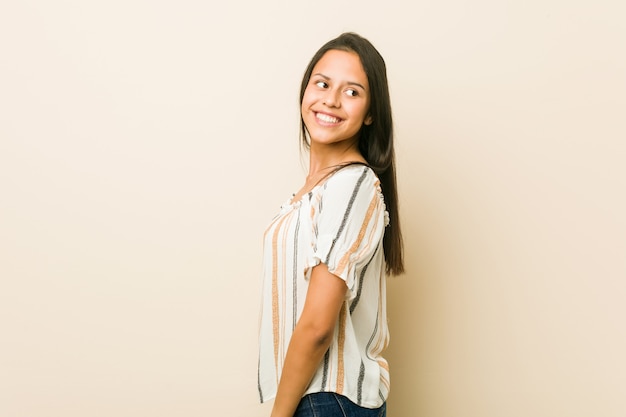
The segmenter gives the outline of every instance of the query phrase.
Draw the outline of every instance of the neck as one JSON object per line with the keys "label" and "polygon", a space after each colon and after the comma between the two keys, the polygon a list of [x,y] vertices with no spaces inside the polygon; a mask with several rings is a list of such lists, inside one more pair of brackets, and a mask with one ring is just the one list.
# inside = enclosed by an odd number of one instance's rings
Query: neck
{"label": "neck", "polygon": [[356,144],[349,146],[337,147],[339,146],[325,146],[312,144],[310,149],[309,168],[309,172],[308,177],[313,177],[326,172],[331,168],[343,163],[359,161],[360,162],[366,162],[362,155],[360,153]]}

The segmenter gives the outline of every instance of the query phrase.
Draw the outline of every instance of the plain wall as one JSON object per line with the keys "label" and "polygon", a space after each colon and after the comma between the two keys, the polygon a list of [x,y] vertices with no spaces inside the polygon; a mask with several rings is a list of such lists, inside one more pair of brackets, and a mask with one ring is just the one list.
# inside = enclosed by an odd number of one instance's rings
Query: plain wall
{"label": "plain wall", "polygon": [[258,405],[256,385],[256,342],[259,305],[261,234],[278,207],[303,182],[304,170],[298,151],[298,91],[301,74],[316,48],[346,29],[360,32],[376,45],[387,61],[394,109],[401,208],[406,247],[407,275],[389,280],[390,359],[392,380],[390,417],[623,416],[626,412],[626,163],[626,8],[621,1],[338,1],[300,2],[275,0],[228,2],[115,0],[104,2],[32,0],[0,4],[0,415],[4,417],[269,416],[270,405]]}

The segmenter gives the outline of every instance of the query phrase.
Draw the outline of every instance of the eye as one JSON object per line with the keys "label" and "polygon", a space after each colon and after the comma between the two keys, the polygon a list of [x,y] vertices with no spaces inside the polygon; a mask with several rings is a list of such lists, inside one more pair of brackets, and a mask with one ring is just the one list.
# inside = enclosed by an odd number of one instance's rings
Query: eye
{"label": "eye", "polygon": [[358,91],[354,89],[347,89],[346,92],[346,94],[352,97],[355,97],[359,95]]}
{"label": "eye", "polygon": [[314,84],[318,87],[321,88],[327,88],[328,86],[328,84],[324,81],[318,81]]}

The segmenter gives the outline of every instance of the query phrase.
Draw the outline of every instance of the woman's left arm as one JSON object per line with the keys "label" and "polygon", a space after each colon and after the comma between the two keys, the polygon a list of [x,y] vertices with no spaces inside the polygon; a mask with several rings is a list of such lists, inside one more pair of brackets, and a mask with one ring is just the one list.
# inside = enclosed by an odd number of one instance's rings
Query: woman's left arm
{"label": "woman's left arm", "polygon": [[288,347],[275,401],[273,407],[271,417],[292,417],[322,358],[328,349],[332,339],[337,319],[346,295],[347,287],[345,281],[330,272],[325,264],[321,263],[312,269],[306,298],[302,313],[297,323]]}

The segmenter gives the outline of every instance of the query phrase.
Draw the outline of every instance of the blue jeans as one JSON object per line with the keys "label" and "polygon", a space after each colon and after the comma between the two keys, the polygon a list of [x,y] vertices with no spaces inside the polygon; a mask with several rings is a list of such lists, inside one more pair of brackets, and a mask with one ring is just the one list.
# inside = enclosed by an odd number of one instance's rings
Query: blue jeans
{"label": "blue jeans", "polygon": [[321,392],[307,395],[301,400],[293,417],[386,417],[386,403],[376,409],[370,409],[359,406],[343,396],[332,392]]}

